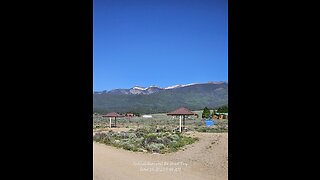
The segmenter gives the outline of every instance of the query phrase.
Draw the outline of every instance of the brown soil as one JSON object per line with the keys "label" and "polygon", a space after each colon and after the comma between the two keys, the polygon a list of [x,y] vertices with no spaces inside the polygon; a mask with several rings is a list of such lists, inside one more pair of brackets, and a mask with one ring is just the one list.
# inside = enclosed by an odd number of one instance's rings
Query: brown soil
{"label": "brown soil", "polygon": [[199,141],[193,144],[186,146],[184,149],[177,152],[166,154],[154,154],[138,152],[133,152],[117,148],[94,142],[93,144],[94,152],[93,156],[94,158],[94,180],[132,179],[147,180],[161,180],[165,179],[198,180],[206,179],[215,180],[224,180],[228,179],[228,133],[207,133],[189,132],[191,136],[199,137]]}

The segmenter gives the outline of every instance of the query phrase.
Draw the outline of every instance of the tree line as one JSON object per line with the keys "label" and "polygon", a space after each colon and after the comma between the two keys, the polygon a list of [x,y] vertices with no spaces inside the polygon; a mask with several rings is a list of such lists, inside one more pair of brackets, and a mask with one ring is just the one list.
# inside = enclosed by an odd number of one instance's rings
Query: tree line
{"label": "tree line", "polygon": [[209,108],[205,107],[203,110],[202,114],[202,118],[211,118],[213,117],[215,113],[228,113],[228,106],[226,105],[224,106],[220,106],[222,107],[217,108],[217,110],[213,110],[213,112],[211,113]]}

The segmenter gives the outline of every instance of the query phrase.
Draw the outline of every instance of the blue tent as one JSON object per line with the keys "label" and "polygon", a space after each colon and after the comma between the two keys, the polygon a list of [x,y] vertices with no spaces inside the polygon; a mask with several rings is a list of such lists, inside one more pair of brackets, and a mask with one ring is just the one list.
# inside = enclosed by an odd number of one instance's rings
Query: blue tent
{"label": "blue tent", "polygon": [[207,119],[205,122],[207,127],[213,126],[214,125],[214,121],[211,119]]}

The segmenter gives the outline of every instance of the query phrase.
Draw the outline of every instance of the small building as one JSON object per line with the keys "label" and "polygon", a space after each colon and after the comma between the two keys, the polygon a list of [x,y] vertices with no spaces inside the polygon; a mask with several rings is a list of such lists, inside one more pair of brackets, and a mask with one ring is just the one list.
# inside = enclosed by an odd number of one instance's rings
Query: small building
{"label": "small building", "polygon": [[228,113],[219,113],[215,112],[213,118],[214,119],[228,119]]}
{"label": "small building", "polygon": [[144,118],[152,118],[152,115],[145,115],[141,116]]}
{"label": "small building", "polygon": [[129,112],[124,115],[127,117],[131,117],[129,118],[134,117],[134,114],[131,112]]}

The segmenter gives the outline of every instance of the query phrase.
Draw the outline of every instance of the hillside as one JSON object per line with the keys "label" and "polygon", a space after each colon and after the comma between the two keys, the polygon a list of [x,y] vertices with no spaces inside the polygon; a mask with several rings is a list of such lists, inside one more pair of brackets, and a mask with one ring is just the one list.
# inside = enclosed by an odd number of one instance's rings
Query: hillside
{"label": "hillside", "polygon": [[115,111],[120,113],[124,113],[130,111],[142,113],[149,113],[166,112],[174,110],[174,109],[182,106],[194,110],[202,109],[206,106],[210,108],[213,108],[228,104],[228,84],[225,82],[221,83],[207,83],[183,85],[178,85],[167,88],[152,87],[146,88],[135,87],[130,89],[122,89],[99,92],[95,92],[93,95],[93,108],[95,112],[103,113],[108,112]]}

